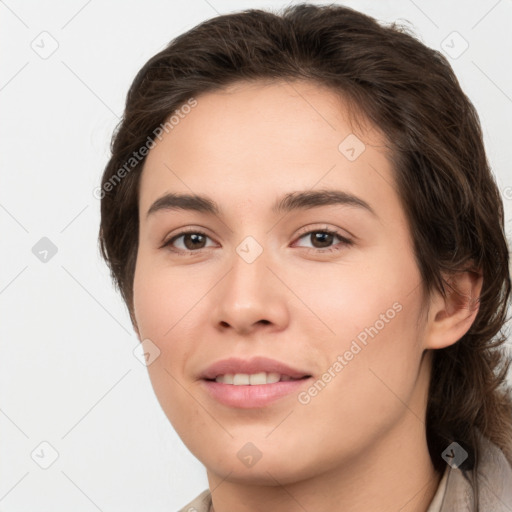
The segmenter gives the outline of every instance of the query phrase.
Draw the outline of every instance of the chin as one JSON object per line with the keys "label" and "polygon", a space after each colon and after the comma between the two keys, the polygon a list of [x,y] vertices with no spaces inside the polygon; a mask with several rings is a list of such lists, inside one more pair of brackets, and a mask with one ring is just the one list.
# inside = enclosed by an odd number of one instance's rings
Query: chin
{"label": "chin", "polygon": [[300,450],[297,448],[289,453],[275,448],[262,447],[259,454],[254,446],[244,442],[241,449],[238,442],[232,442],[230,446],[226,446],[224,450],[217,451],[214,453],[205,451],[201,453],[197,451],[194,454],[209,472],[216,474],[221,478],[233,482],[268,486],[289,484],[310,478],[315,474],[322,465],[320,460],[307,460],[302,456],[298,458]]}

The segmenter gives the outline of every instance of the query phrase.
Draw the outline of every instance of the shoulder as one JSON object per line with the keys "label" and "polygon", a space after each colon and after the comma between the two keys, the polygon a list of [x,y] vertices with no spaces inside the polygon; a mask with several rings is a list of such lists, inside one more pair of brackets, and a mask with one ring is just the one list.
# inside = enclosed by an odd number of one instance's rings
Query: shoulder
{"label": "shoulder", "polygon": [[481,463],[477,473],[477,479],[481,496],[479,503],[483,510],[512,510],[512,466],[510,461],[500,448],[482,436],[480,436],[480,451],[479,455]]}
{"label": "shoulder", "polygon": [[193,500],[189,503],[180,509],[178,512],[208,512],[212,501],[211,498],[211,492],[207,489],[200,494]]}
{"label": "shoulder", "polygon": [[478,435],[478,464],[476,469],[464,470],[454,467],[447,468],[447,477],[445,493],[442,505],[441,512],[463,512],[476,510],[475,503],[478,503],[478,509],[482,512],[504,512],[512,510],[512,465],[503,452],[499,447],[481,435]]}

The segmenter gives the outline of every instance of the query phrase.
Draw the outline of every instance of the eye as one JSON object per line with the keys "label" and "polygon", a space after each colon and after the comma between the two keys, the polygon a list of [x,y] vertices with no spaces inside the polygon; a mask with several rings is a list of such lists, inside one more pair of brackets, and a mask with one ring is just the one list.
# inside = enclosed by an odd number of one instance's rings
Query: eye
{"label": "eye", "polygon": [[[207,239],[209,239],[208,235],[200,231],[191,229],[191,230],[184,231],[166,241],[161,247],[167,247],[177,252],[198,252],[203,249],[207,248],[205,245]],[[181,239],[182,240],[178,247],[176,246],[176,242]]]}
{"label": "eye", "polygon": [[[353,244],[351,240],[343,236],[338,231],[325,228],[323,229],[311,230],[303,234],[299,238],[299,240],[309,238],[313,244],[313,248],[306,248],[312,251],[321,253],[337,251],[343,249],[344,246],[349,246]],[[331,245],[336,238],[341,242],[341,246],[333,246]]]}
{"label": "eye", "polygon": [[[299,237],[299,240],[309,237],[314,247],[304,247],[309,251],[320,253],[324,253],[338,251],[353,244],[351,240],[345,237],[335,230],[325,228],[323,229],[311,230],[304,233]],[[196,229],[190,229],[179,233],[168,240],[160,247],[163,248],[167,247],[174,252],[191,254],[196,253],[200,253],[201,251],[210,247],[205,245],[210,237],[203,232]],[[332,246],[332,242],[336,239],[340,240],[338,246]]]}

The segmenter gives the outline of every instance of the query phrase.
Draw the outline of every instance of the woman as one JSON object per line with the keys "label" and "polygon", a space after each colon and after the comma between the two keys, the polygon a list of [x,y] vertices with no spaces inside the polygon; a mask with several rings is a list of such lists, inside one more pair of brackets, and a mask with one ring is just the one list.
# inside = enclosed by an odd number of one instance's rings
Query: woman
{"label": "woman", "polygon": [[509,360],[501,346],[510,284],[501,199],[486,159],[478,117],[445,58],[396,26],[384,27],[366,15],[345,7],[302,5],[287,8],[280,14],[254,10],[216,17],[179,36],[140,70],[128,93],[124,117],[114,136],[111,157],[103,175],[100,240],[102,251],[125,301],[146,356],[151,383],[165,413],[187,447],[206,467],[210,487],[182,511],[330,510],[491,511],[512,509],[512,400],[505,383]]}

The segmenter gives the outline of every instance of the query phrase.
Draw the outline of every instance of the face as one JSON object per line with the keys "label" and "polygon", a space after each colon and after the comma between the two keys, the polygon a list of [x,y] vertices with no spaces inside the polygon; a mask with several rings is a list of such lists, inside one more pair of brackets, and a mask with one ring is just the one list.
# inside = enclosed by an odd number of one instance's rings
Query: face
{"label": "face", "polygon": [[[161,352],[148,367],[150,379],[163,410],[188,448],[213,474],[228,475],[230,480],[269,482],[273,476],[284,484],[347,464],[396,433],[405,434],[423,426],[409,411],[423,408],[428,380],[417,376],[423,373],[422,288],[407,221],[399,200],[383,135],[367,123],[354,131],[342,101],[329,90],[306,82],[237,84],[219,92],[197,96],[197,104],[149,151],[141,178],[139,200],[139,244],[134,281],[134,309],[140,340]],[[178,200],[180,194],[203,196],[206,201]]]}

